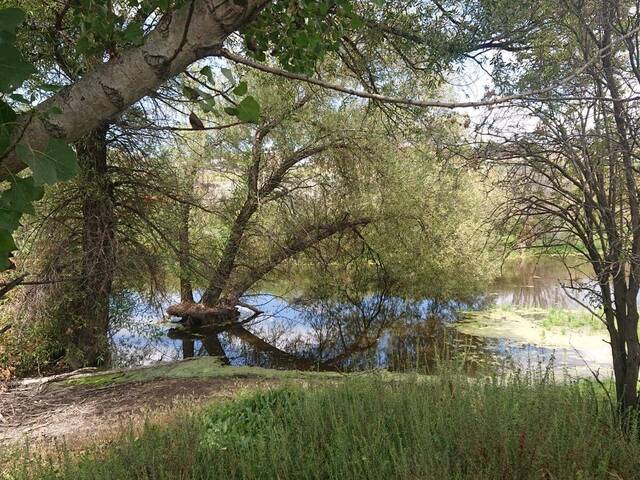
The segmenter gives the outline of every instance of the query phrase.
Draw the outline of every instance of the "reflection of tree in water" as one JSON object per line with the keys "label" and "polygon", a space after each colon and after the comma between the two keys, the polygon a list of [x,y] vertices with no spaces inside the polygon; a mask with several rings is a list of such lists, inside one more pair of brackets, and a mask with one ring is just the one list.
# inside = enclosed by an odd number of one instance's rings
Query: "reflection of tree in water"
{"label": "reflection of tree in water", "polygon": [[458,367],[467,372],[473,373],[484,366],[495,362],[495,354],[486,347],[484,339],[460,333],[450,325],[437,316],[432,316],[420,322],[409,325],[398,324],[389,333],[384,346],[384,364],[389,370],[396,371],[414,370],[425,373],[433,373],[444,364],[447,368]]}
{"label": "reflection of tree in water", "polygon": [[492,288],[496,292],[495,299],[497,304],[523,308],[547,308],[551,307],[564,308],[578,307],[578,303],[569,297],[561,285],[583,280],[587,277],[587,273],[580,271],[581,265],[572,265],[569,260],[545,257],[543,258],[528,258],[511,261],[504,271],[508,272],[493,283]]}
{"label": "reflection of tree in water", "polygon": [[482,349],[481,340],[456,333],[443,318],[451,318],[452,312],[462,305],[458,303],[410,302],[381,293],[366,296],[346,302],[327,299],[321,299],[305,303],[301,316],[293,326],[291,322],[263,324],[259,314],[250,320],[225,326],[193,326],[170,330],[170,337],[184,340],[184,356],[208,354],[221,357],[225,363],[244,364],[273,368],[284,368],[330,370],[359,370],[378,367],[386,367],[392,370],[418,369],[422,371],[432,371],[440,361],[464,357],[464,368],[476,368],[479,354],[490,355]]}
{"label": "reflection of tree in water", "polygon": [[518,287],[514,287],[511,292],[512,296],[511,304],[515,307],[536,308],[559,307],[564,307],[569,305],[570,301],[566,296],[560,285],[556,286],[534,281],[532,285],[526,285]]}

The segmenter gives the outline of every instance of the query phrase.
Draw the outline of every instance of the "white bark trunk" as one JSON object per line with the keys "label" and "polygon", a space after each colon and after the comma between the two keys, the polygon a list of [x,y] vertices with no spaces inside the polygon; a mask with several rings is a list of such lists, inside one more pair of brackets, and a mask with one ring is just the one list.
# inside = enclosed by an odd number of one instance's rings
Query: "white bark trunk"
{"label": "white bark trunk", "polygon": [[[126,50],[119,56],[100,66],[75,83],[36,107],[35,115],[23,115],[16,130],[16,137],[29,144],[33,150],[44,151],[50,138],[55,137],[71,142],[98,128],[107,121],[115,117],[135,102],[152,93],[168,79],[180,73],[196,60],[215,54],[229,35],[250,21],[270,0],[250,0],[234,2],[230,0],[193,0],[180,9],[166,15],[152,32],[148,34],[143,45]],[[1,180],[27,167],[16,158],[15,151],[9,150],[0,160]],[[62,114],[50,115],[47,119],[42,114],[55,106],[61,109]]]}

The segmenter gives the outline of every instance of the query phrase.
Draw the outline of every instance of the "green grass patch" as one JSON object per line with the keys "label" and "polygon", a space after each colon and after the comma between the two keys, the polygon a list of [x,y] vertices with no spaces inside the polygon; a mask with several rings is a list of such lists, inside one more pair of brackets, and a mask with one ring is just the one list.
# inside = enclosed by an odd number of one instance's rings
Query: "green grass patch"
{"label": "green grass patch", "polygon": [[586,311],[581,311],[552,308],[547,311],[542,320],[542,326],[547,329],[556,328],[563,330],[574,330],[585,329],[589,331],[606,331],[606,328],[599,318]]}
{"label": "green grass patch", "polygon": [[56,455],[44,457],[26,452],[4,479],[188,479],[362,479],[385,478],[430,479],[636,479],[640,470],[640,445],[636,435],[630,440],[616,428],[604,396],[589,382],[558,384],[531,376],[514,376],[507,378],[470,379],[450,373],[428,379],[407,374],[404,378],[371,375],[351,376],[347,381],[312,384],[314,388],[289,387],[255,394],[233,402],[184,413],[167,425],[147,424],[141,434],[128,433],[106,449],[70,454],[61,449]]}

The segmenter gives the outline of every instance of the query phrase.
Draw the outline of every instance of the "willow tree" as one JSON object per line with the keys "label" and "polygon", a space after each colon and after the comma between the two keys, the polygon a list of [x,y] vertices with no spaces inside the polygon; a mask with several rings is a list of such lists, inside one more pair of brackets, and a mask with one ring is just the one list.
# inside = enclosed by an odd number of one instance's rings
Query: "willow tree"
{"label": "willow tree", "polygon": [[[349,190],[346,177],[339,167],[351,163],[354,172],[368,153],[362,142],[367,130],[362,124],[362,106],[342,110],[331,104],[335,99],[321,92],[314,92],[293,82],[275,82],[261,75],[250,83],[263,108],[260,122],[256,125],[241,125],[212,134],[204,141],[211,146],[199,161],[198,176],[201,183],[221,183],[227,194],[216,197],[208,209],[217,212],[211,222],[220,227],[215,233],[217,240],[208,245],[207,254],[199,253],[208,262],[199,269],[210,272],[204,280],[205,286],[199,305],[188,300],[169,308],[169,313],[202,321],[231,320],[238,315],[234,307],[247,290],[297,255],[333,236],[356,231],[375,219],[357,202],[348,203]],[[342,125],[354,125],[347,129]]]}
{"label": "willow tree", "polygon": [[[244,74],[244,81],[262,106],[261,123],[239,125],[219,131],[198,134],[201,145],[198,156],[190,158],[196,166],[195,196],[205,203],[191,217],[200,227],[181,252],[192,251],[195,280],[203,295],[196,301],[193,295],[181,295],[182,302],[167,309],[170,314],[181,317],[192,333],[213,339],[226,328],[260,349],[267,349],[266,343],[238,324],[237,305],[244,305],[246,293],[255,293],[270,282],[295,283],[300,293],[310,299],[328,296],[333,301],[344,301],[379,291],[385,299],[390,295],[410,300],[427,297],[445,299],[468,297],[492,272],[481,249],[485,232],[478,223],[482,213],[472,176],[458,171],[459,153],[442,147],[460,142],[460,128],[454,116],[409,112],[397,113],[393,119],[409,127],[404,131],[393,131],[385,112],[294,81],[276,81],[267,75]],[[342,344],[347,352],[370,345],[393,315],[375,315],[376,319],[347,318]],[[200,337],[175,331],[175,337],[193,340]],[[291,363],[293,358],[272,348],[271,352]],[[337,363],[337,357],[324,358],[324,366]],[[313,278],[312,285],[302,286],[300,278]]]}

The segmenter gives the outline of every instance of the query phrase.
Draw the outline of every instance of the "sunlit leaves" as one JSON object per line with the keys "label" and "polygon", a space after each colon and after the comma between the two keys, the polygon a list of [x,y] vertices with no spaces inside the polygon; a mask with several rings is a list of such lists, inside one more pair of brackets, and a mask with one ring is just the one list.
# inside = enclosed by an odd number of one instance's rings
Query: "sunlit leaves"
{"label": "sunlit leaves", "polygon": [[[76,42],[67,49],[67,54],[90,57],[103,54],[107,45],[111,48],[124,48],[141,45],[144,40],[145,26],[143,21],[137,20],[136,15],[143,19],[153,12],[162,13],[178,8],[185,4],[187,0],[132,0],[128,2],[130,8],[114,8],[110,2],[87,0],[71,3],[67,17],[78,38]],[[131,12],[137,12],[133,19]]]}
{"label": "sunlit leaves", "polygon": [[277,0],[270,3],[257,20],[252,23],[245,33],[247,49],[254,58],[264,62],[267,53],[275,57],[283,67],[291,71],[310,74],[317,63],[327,53],[338,49],[342,38],[349,28],[358,28],[363,22],[353,10],[353,2],[349,0]]}
{"label": "sunlit leaves", "polygon": [[[230,69],[222,66],[219,71],[224,79],[219,78],[217,83],[210,66],[205,66],[198,72],[206,79],[198,81],[203,85],[207,84],[205,89],[195,88],[183,82],[182,87],[182,95],[190,101],[196,102],[204,113],[211,113],[216,116],[220,114],[220,107],[216,108],[216,95],[222,98],[221,106],[223,111],[229,115],[237,117],[241,122],[258,123],[260,118],[261,108],[256,98],[249,94],[249,84],[244,80],[237,81],[235,73]],[[216,94],[206,93],[207,89],[218,93]],[[223,106],[226,101],[227,107]],[[192,126],[194,122],[190,119]]]}

